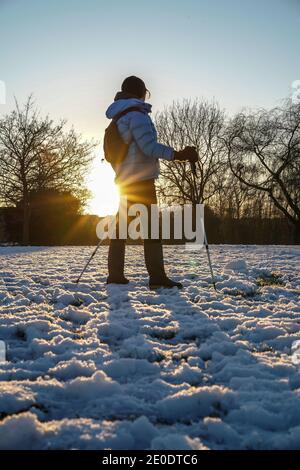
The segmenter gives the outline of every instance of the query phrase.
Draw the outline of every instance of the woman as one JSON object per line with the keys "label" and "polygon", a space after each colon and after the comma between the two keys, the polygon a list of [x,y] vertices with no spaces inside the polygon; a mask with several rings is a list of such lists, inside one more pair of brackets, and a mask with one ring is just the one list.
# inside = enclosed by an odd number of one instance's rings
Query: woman
{"label": "woman", "polygon": [[[157,142],[157,133],[149,114],[151,110],[151,104],[144,102],[148,91],[143,80],[134,76],[129,76],[122,84],[121,91],[116,94],[114,101],[108,108],[105,116],[110,119],[116,119],[118,130],[124,142],[129,144],[127,155],[123,161],[116,169],[116,177],[115,181],[120,187],[120,194],[127,197],[127,204],[141,203],[150,208],[152,204],[157,204],[157,198],[155,188],[155,180],[159,175],[159,158],[169,161],[176,160],[196,162],[198,158],[197,153],[193,147],[189,147],[177,152],[172,148]],[[144,240],[144,252],[145,262],[149,275],[149,287],[153,289],[161,287],[170,288],[174,287],[182,288],[182,284],[169,279],[165,273],[161,240],[148,238]],[[126,284],[130,281],[124,276],[125,239],[112,239],[109,246],[108,263],[109,276],[106,283]],[[136,108],[126,113],[127,108]]]}

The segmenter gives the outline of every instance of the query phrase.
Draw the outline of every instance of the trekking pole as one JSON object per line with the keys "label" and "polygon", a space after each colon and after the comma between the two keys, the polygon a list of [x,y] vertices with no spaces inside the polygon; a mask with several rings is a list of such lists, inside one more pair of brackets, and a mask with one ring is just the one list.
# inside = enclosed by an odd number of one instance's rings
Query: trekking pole
{"label": "trekking pole", "polygon": [[[77,284],[78,284],[82,276],[98,250],[100,246],[105,239],[106,238],[101,238],[98,243],[96,247],[89,258],[88,259],[79,276],[75,282]],[[109,234],[111,229],[114,219],[112,218],[109,223],[108,228]]]}
{"label": "trekking pole", "polygon": [[77,284],[78,284],[82,276],[86,270],[91,261],[95,255],[97,251],[104,239],[100,239],[100,240],[96,247],[89,258],[82,270],[79,276],[75,282]]}
{"label": "trekking pole", "polygon": [[[215,291],[217,291],[216,286],[215,279],[212,266],[210,254],[209,247],[206,234],[204,223],[203,219],[202,222],[202,223],[204,238],[204,243],[206,250],[208,260],[210,271],[212,282],[213,286]],[[196,164],[193,162],[190,163],[193,176],[194,183],[195,183],[196,171]]]}
{"label": "trekking pole", "polygon": [[206,235],[205,227],[204,226],[204,222],[202,222],[203,226],[204,239],[205,249],[206,247],[207,256],[209,264],[210,272],[212,280],[212,283],[215,291],[217,291],[216,287],[214,274],[213,272],[211,260],[210,255],[209,247]]}

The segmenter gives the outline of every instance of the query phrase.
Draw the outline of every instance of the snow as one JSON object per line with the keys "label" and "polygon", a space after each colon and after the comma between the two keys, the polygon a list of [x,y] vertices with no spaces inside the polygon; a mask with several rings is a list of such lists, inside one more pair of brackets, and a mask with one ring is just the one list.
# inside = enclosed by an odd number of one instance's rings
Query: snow
{"label": "snow", "polygon": [[300,246],[211,246],[211,255],[216,278],[217,292],[212,289],[205,251],[186,250],[182,247],[165,247],[167,270],[176,279],[183,281],[184,290],[149,291],[141,247],[127,247],[127,274],[132,282],[126,286],[105,285],[107,248],[101,247],[79,286],[74,282],[91,251],[92,247],[0,247],[0,339],[6,342],[7,362],[0,362],[0,449],[7,449],[275,449],[300,449]]}

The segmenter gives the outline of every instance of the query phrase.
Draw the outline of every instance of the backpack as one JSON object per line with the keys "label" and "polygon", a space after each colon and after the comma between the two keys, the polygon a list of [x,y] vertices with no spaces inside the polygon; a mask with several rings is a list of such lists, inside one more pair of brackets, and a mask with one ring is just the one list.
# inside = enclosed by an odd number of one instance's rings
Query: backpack
{"label": "backpack", "polygon": [[129,146],[132,141],[127,144],[123,140],[119,132],[117,125],[117,121],[123,116],[128,113],[132,111],[136,111],[143,112],[140,107],[131,107],[119,113],[112,119],[110,124],[105,130],[104,140],[103,145],[105,160],[110,163],[114,170],[116,169],[116,166],[123,162],[127,154]]}

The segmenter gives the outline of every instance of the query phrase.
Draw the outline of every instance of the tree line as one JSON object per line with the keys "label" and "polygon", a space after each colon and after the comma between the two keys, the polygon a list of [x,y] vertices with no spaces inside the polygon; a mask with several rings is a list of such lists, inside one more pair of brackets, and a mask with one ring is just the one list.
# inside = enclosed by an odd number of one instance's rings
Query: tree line
{"label": "tree line", "polygon": [[[155,116],[159,138],[164,143],[179,149],[189,145],[195,146],[199,154],[199,161],[196,165],[197,177],[194,177],[188,164],[162,162],[162,177],[159,184],[160,201],[167,204],[204,203],[219,221],[215,229],[221,231],[219,239],[223,242],[232,241],[222,237],[228,226],[242,230],[254,222],[252,227],[252,241],[271,242],[264,231],[272,229],[282,232],[276,234],[272,241],[300,243],[300,104],[287,100],[280,106],[270,110],[242,111],[229,118],[217,103],[198,99],[176,102]],[[246,239],[237,237],[233,242],[242,242]],[[214,218],[208,210],[209,219]],[[247,242],[251,239],[248,235]]]}
{"label": "tree line", "polygon": [[[199,154],[199,161],[196,165],[196,176],[192,174],[188,163],[176,162],[162,162],[158,188],[161,205],[205,203],[205,217],[209,239],[215,243],[300,243],[300,104],[286,99],[282,105],[270,110],[260,109],[256,111],[244,110],[229,118],[216,102],[197,99],[175,102],[155,115],[155,121],[160,141],[177,149],[190,145],[195,146]],[[89,171],[96,142],[86,141],[63,121],[56,123],[47,116],[43,118],[37,109],[31,96],[22,108],[16,102],[14,111],[0,119],[0,204],[9,239],[27,244],[96,243],[95,228],[98,218],[82,215],[90,194],[85,185],[85,177]]]}
{"label": "tree line", "polygon": [[[77,206],[73,212],[77,213],[85,204],[89,194],[85,184],[85,176],[88,172],[92,156],[91,152],[94,147],[95,143],[85,141],[72,129],[67,129],[67,123],[63,120],[56,124],[49,116],[43,117],[37,110],[33,100],[30,96],[24,106],[20,108],[19,104],[15,101],[15,109],[9,114],[0,119],[0,205],[10,208],[15,208],[17,217],[21,215],[22,232],[18,237],[24,245],[30,243],[35,235],[33,229],[30,237],[30,222],[33,218],[32,210],[36,205],[38,199],[43,200],[45,195],[50,192],[62,195],[65,194],[67,199],[71,196],[77,199]],[[54,225],[52,231],[58,229]]]}

